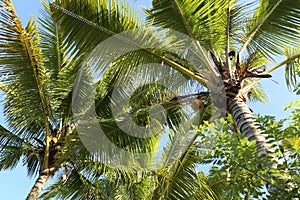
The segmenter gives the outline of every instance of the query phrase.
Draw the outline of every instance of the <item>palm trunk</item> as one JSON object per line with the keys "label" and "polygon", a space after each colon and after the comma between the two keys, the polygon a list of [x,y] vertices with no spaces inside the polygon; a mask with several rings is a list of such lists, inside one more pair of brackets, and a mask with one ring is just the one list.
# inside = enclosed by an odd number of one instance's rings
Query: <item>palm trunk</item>
{"label": "palm trunk", "polygon": [[[230,113],[231,113],[236,124],[241,133],[251,141],[256,140],[258,149],[260,154],[270,157],[273,162],[272,168],[275,169],[277,168],[277,160],[274,154],[274,149],[270,146],[272,145],[267,142],[266,136],[268,135],[262,133],[258,127],[258,125],[252,112],[243,100],[239,97],[233,97],[235,98],[230,98],[228,102],[228,108]],[[267,184],[268,191],[270,192],[274,190],[276,190],[271,185]],[[276,180],[276,178],[272,176],[272,179]]]}
{"label": "palm trunk", "polygon": [[268,143],[266,138],[267,136],[268,135],[264,134],[259,130],[258,125],[252,112],[243,100],[239,97],[237,97],[229,99],[228,104],[228,108],[233,117],[234,120],[241,133],[251,141],[256,140],[259,153],[263,154],[267,156],[271,157],[271,159],[275,159],[274,152],[273,154],[274,150],[271,145],[271,144]]}
{"label": "palm trunk", "polygon": [[[275,156],[275,150],[269,142],[268,144],[266,137],[267,135],[262,133],[258,128],[258,125],[252,112],[243,100],[238,97],[234,97],[236,98],[231,98],[228,102],[228,108],[232,115],[234,120],[238,127],[241,133],[250,140],[257,140],[257,145],[259,152],[266,156],[270,157],[272,162],[271,167],[276,170],[278,165],[283,163],[283,160]],[[287,169],[283,172],[285,176],[280,178],[271,173],[271,179],[275,180],[279,180],[283,182],[288,179],[288,171]],[[267,184],[267,188],[269,192],[279,189],[270,184]],[[296,187],[292,184],[289,184],[290,189],[287,190],[287,194],[291,189]]]}
{"label": "palm trunk", "polygon": [[47,169],[45,170],[43,170],[40,174],[34,185],[31,190],[26,199],[27,200],[34,200],[38,199],[38,197],[42,190],[45,184],[48,180],[50,176],[49,170]]}

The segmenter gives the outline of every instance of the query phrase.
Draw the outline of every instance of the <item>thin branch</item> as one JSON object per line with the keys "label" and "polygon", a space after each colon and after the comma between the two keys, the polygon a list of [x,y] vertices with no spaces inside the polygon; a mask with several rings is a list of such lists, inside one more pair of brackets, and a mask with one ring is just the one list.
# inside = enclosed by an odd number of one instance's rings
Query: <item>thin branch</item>
{"label": "thin branch", "polygon": [[285,193],[286,193],[286,190],[277,186],[277,185],[271,183],[271,181],[269,181],[264,178],[256,173],[253,172],[246,167],[242,166],[240,166],[249,172],[253,175],[256,176],[266,183],[273,186],[279,190]]}

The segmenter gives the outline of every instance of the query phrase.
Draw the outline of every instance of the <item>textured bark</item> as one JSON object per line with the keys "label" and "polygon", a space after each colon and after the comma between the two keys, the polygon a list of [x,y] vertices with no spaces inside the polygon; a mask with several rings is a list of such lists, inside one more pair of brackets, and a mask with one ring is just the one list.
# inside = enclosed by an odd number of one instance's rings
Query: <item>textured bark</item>
{"label": "textured bark", "polygon": [[271,146],[272,145],[268,143],[266,138],[267,136],[268,135],[264,134],[259,130],[258,125],[253,114],[249,108],[243,100],[240,97],[237,97],[229,99],[228,104],[228,108],[230,112],[233,116],[233,118],[239,129],[241,133],[251,141],[252,140],[256,140],[259,151],[261,153],[271,157],[273,159],[275,158],[273,154],[274,150]]}
{"label": "textured bark", "polygon": [[[283,159],[278,159],[275,155],[275,151],[271,144],[266,139],[267,135],[262,133],[259,129],[257,123],[253,114],[249,108],[240,97],[231,98],[228,102],[228,108],[232,115],[234,120],[238,127],[241,133],[250,140],[256,140],[258,149],[260,153],[267,156],[271,158],[272,164],[271,163],[272,168],[276,170],[278,165],[283,163]],[[287,169],[282,173],[286,175],[280,178],[271,174],[273,180],[284,182],[288,179],[288,171]],[[277,191],[277,188],[270,184],[267,184],[267,188],[269,192]],[[291,189],[287,190],[287,194],[293,188],[295,188],[295,185],[289,184]]]}
{"label": "textured bark", "polygon": [[[265,156],[271,157],[271,161],[272,160],[276,159],[273,153],[274,151],[271,146],[267,141],[266,136],[267,138],[267,135],[262,133],[258,127],[258,125],[252,112],[244,101],[239,97],[233,97],[235,98],[230,98],[228,102],[228,107],[229,111],[232,115],[235,122],[241,133],[251,141],[256,140],[257,146],[260,154],[267,155]],[[271,185],[268,185],[268,191],[274,190],[274,188],[271,188]],[[273,164],[273,168],[277,168],[277,164]]]}
{"label": "textured bark", "polygon": [[40,175],[36,181],[30,192],[27,197],[26,200],[34,200],[38,199],[39,194],[41,193],[42,189],[43,188],[45,184],[48,180],[50,176],[49,170],[47,169],[48,170],[43,170],[40,174]]}

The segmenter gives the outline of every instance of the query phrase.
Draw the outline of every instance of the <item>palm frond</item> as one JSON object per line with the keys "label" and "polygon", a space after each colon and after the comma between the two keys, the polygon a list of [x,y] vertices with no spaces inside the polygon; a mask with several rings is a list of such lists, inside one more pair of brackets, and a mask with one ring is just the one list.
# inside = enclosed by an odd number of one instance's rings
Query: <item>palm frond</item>
{"label": "palm frond", "polygon": [[256,84],[254,87],[253,86],[249,92],[248,91],[247,98],[249,98],[249,100],[254,102],[258,101],[264,103],[262,104],[266,104],[267,103],[269,99],[268,100],[268,96],[262,88],[260,84]]}
{"label": "palm frond", "polygon": [[[59,181],[49,186],[41,196],[44,199],[54,199],[52,198],[59,199],[95,199],[93,200],[100,199],[107,199],[105,194],[103,194],[96,184],[92,182],[88,179],[85,176],[75,169],[73,169],[68,179],[65,183],[63,181]],[[108,186],[106,187],[112,186],[108,183],[104,183],[107,181],[105,180],[99,180],[103,183],[102,184],[103,187]]]}
{"label": "palm frond", "polygon": [[[271,67],[261,74],[268,74],[277,69],[285,65],[287,65],[286,70],[290,70],[289,64],[291,63],[295,63],[297,67],[298,64],[297,64],[300,57],[300,54],[297,53],[297,49],[298,49],[296,46],[296,54],[291,56],[291,57],[277,64],[276,65]],[[261,80],[261,78],[257,78],[251,82],[241,89],[239,93],[241,94],[245,94],[246,93]],[[288,80],[289,82],[292,80]],[[292,72],[293,74],[295,73],[293,72]],[[295,68],[294,70],[296,70]]]}
{"label": "palm frond", "polygon": [[[101,173],[101,175],[95,176],[91,176],[91,171],[88,171],[86,167],[82,166],[83,168],[74,165],[69,171],[69,175],[67,181],[58,181],[50,186],[42,195],[42,199],[51,199],[56,197],[58,199],[86,199],[84,198],[93,199],[114,199],[123,200],[136,198],[139,199],[145,199],[149,197],[149,192],[151,191],[151,187],[153,177],[140,173],[133,174],[129,177],[125,176],[121,176],[115,173],[117,170],[114,169],[107,173]],[[146,188],[150,190],[140,190]]]}
{"label": "palm frond", "polygon": [[[180,102],[175,98],[179,95],[188,91],[194,92],[197,85],[192,83],[175,70],[171,68],[155,65],[133,67],[129,70],[122,68],[118,65],[117,65],[112,68],[108,69],[104,77],[100,82],[97,91],[98,97],[96,103],[96,109],[99,116],[108,116],[112,117],[111,112],[115,111],[114,115],[123,116],[127,113],[131,116],[131,118],[142,122],[147,123],[146,118],[150,117],[149,113],[150,109],[153,115],[158,115],[158,111],[167,118],[175,119],[171,124],[179,124],[175,120],[180,118],[179,109],[180,111]],[[153,108],[159,106],[159,110],[156,109],[155,114]],[[202,89],[198,85],[198,90]],[[162,112],[165,110],[166,113]],[[178,81],[173,81],[175,79]]]}
{"label": "palm frond", "polygon": [[[230,77],[234,77],[233,75],[234,69],[232,69],[232,65],[230,63],[229,52],[233,51],[235,47],[234,46],[234,42],[239,42],[239,37],[241,37],[243,25],[247,20],[247,12],[242,12],[250,8],[251,4],[239,5],[234,1],[228,1],[228,6],[225,8],[223,8],[223,13],[226,13],[226,17],[222,17],[226,19],[225,20],[223,19],[224,22],[221,24],[226,24],[226,37],[222,40],[226,41],[225,56],[226,66],[228,66],[229,70]],[[234,40],[236,39],[237,41]]]}
{"label": "palm frond", "polygon": [[83,53],[87,53],[96,47],[100,42],[117,33],[132,29],[138,26],[139,19],[133,11],[125,9],[126,4],[120,4],[116,1],[112,1],[108,2],[103,0],[99,1],[76,1],[64,0],[62,1],[56,1],[50,4],[53,15],[56,19],[56,22],[60,25],[62,34],[66,40],[67,44],[74,47],[74,43],[79,52],[76,54],[79,56]]}
{"label": "palm frond", "polygon": [[[180,128],[170,136],[169,144],[167,146],[164,150],[164,153],[162,157],[161,165],[157,170],[156,187],[152,195],[154,199],[158,198],[173,199],[216,199],[216,197],[212,191],[207,185],[202,177],[198,176],[197,171],[197,165],[202,158],[203,151],[197,148],[197,145],[195,145],[198,135],[193,135],[192,132],[194,131],[181,130]],[[190,132],[189,134],[186,132]]]}
{"label": "palm frond", "polygon": [[56,118],[52,123],[52,127],[57,127],[59,123],[65,123],[60,126],[65,126],[70,122],[67,120],[63,120],[63,118],[69,119],[71,114],[71,93],[75,77],[82,61],[82,57],[77,55],[77,50],[74,46],[67,43],[66,38],[62,31],[61,26],[54,20],[56,19],[54,15],[51,11],[50,6],[46,2],[42,1],[43,8],[41,12],[41,17],[39,17],[38,21],[41,26],[40,31],[40,41],[41,41],[39,46],[42,50],[42,56],[44,61],[44,65],[48,73],[50,78],[49,91],[52,91],[49,95],[51,106]]}
{"label": "palm frond", "polygon": [[261,0],[255,13],[254,14],[251,22],[247,24],[246,35],[243,46],[241,49],[241,53],[246,47],[250,53],[256,50],[256,49],[260,49],[266,55],[270,58],[274,55],[283,54],[285,48],[287,44],[293,45],[293,46],[297,45],[298,33],[298,28],[300,24],[299,18],[300,16],[300,2],[296,2],[292,0],[266,0],[268,1]]}
{"label": "palm frond", "polygon": [[[53,184],[43,193],[42,197],[46,199],[55,197],[59,199],[80,199],[84,198],[95,199],[128,199],[129,195],[129,190],[133,190],[132,192],[137,192],[136,186],[142,182],[148,180],[148,176],[154,173],[144,171],[128,169],[126,170],[122,168],[111,168],[104,163],[94,160],[92,156],[84,158],[82,153],[78,153],[75,159],[70,159],[64,168],[68,171],[66,180],[57,180],[57,182]],[[140,197],[146,194],[142,193],[141,192]]]}
{"label": "palm frond", "polygon": [[[98,121],[92,121],[88,116],[90,109],[94,109],[85,99],[95,94],[86,89],[90,81],[87,77],[91,76],[90,70],[82,71],[78,77],[81,87],[76,89],[74,94],[79,100],[75,99],[73,107],[78,115],[84,128],[80,130],[80,134],[91,136],[91,144],[97,142],[92,137],[92,132],[98,130],[89,128],[94,122],[100,125],[105,135],[116,145],[121,148],[125,148],[132,151],[133,149],[143,152],[149,152],[159,133],[167,131],[165,127],[165,121],[161,122],[158,119],[158,124],[153,126],[149,120],[156,121],[150,118],[149,112],[155,115],[164,116],[162,110],[166,110],[166,116],[168,125],[168,129],[176,128],[183,115],[179,111],[180,105],[175,99],[181,92],[185,92],[192,87],[189,82],[184,79],[180,81],[180,73],[171,68],[165,68],[161,65],[146,65],[152,58],[147,53],[144,57],[140,56],[138,61],[141,65],[135,66],[134,58],[135,54],[128,54],[131,56],[120,57],[121,63],[119,60],[103,72],[103,77],[100,81],[96,90],[97,97],[95,102],[91,100],[92,103],[96,103],[95,107],[98,117]],[[105,154],[112,156],[118,156],[118,153],[110,152],[111,148],[106,147],[106,140],[99,140],[104,147],[99,147],[101,155],[105,160]],[[98,67],[99,63],[104,62],[94,56],[92,57],[99,62],[89,63]],[[123,45],[118,42],[118,51],[121,51]],[[160,105],[160,109],[153,112],[152,108]],[[143,137],[138,136],[141,127],[143,130]],[[97,56],[102,55],[98,52]],[[127,66],[131,66],[130,70]],[[138,120],[133,122],[131,120]]]}
{"label": "palm frond", "polygon": [[[126,32],[119,34],[118,30],[110,29],[106,27],[99,25],[80,16],[68,10],[55,6],[55,8],[62,10],[63,14],[68,15],[69,18],[76,19],[81,22],[88,26],[90,30],[98,31],[99,33],[106,34],[110,36],[118,35],[114,38],[115,41],[110,40],[114,45],[108,43],[106,47],[101,49],[103,55],[105,52],[109,52],[113,49],[107,47],[113,46],[113,48],[119,47],[118,51],[119,50],[126,50],[131,49],[133,52],[136,48],[144,50],[138,53],[145,53],[171,65],[173,67],[197,80],[204,85],[206,84],[201,78],[196,76],[191,72],[175,62],[169,59],[158,53],[161,49],[165,48],[170,49],[169,51],[176,49],[175,46],[169,47],[171,44],[176,46],[181,45],[180,47],[182,50],[182,44],[187,43],[186,38],[179,40],[176,38],[168,37],[160,37],[168,34],[166,31],[157,33],[153,33],[154,30],[150,27],[144,28],[136,26],[132,31]],[[86,38],[86,35],[80,36],[76,39],[71,43],[77,43]],[[108,38],[99,38],[103,41]],[[127,31],[126,26],[123,31]],[[139,54],[134,55],[139,57]],[[116,45],[118,42],[122,43]],[[155,50],[151,50],[152,47]]]}
{"label": "palm frond", "polygon": [[44,64],[51,76],[51,82],[55,82],[57,78],[59,71],[63,68],[65,60],[66,54],[72,53],[66,51],[67,47],[64,43],[62,35],[60,32],[59,27],[53,20],[53,18],[51,15],[50,7],[49,6],[46,2],[42,1],[43,8],[41,11],[41,15],[38,19],[39,24],[41,25],[40,32],[40,46],[42,50],[42,55],[44,59]]}
{"label": "palm frond", "polygon": [[[76,45],[76,49],[80,49],[80,52],[76,52],[76,55],[82,56],[81,50],[84,52],[88,52],[96,47],[97,44],[118,33],[132,28],[136,28],[140,25],[133,20],[133,15],[129,10],[127,14],[117,6],[115,2],[111,2],[111,4],[101,3],[102,8],[94,11],[89,11],[96,5],[90,5],[88,15],[85,10],[86,6],[82,6],[82,10],[78,9],[78,7],[73,8],[71,2],[63,4],[63,8],[55,4],[52,4],[54,15],[62,15],[63,18],[67,23],[60,24],[61,20],[58,20],[58,25],[61,27],[67,38],[68,44]],[[147,29],[137,30],[130,34],[123,34],[123,38],[116,37],[112,43],[102,44],[104,46],[97,46],[98,51],[95,52],[101,61],[95,65],[101,66],[101,63],[109,63],[109,60],[113,58],[112,63],[115,62],[118,69],[118,73],[125,73],[135,66],[154,62],[161,63],[162,61],[170,64],[180,71],[193,77],[204,85],[205,83],[202,78],[195,76],[193,72],[189,71],[179,64],[157,53],[157,49],[168,46],[172,41],[168,40],[163,41],[156,38],[158,34],[154,35],[151,32],[151,28]],[[122,50],[126,51],[132,47],[133,51],[124,56],[123,54],[120,59],[110,53],[117,51],[118,56]],[[69,70],[68,69],[62,70],[61,77],[67,77],[67,80],[73,80],[69,74],[74,74],[78,68],[76,68],[68,73],[62,73]],[[83,31],[89,31],[89,35],[85,34],[81,35],[77,34],[73,36],[73,31],[83,33]],[[70,84],[67,88],[65,94],[66,95],[71,93],[66,92],[71,90]],[[111,23],[120,23],[120,26],[111,26]],[[93,31],[97,37],[97,38],[89,36]],[[74,23],[74,19],[79,24],[70,26],[70,23]],[[60,87],[65,84],[63,81],[58,84]],[[93,57],[89,56],[92,60],[98,60]],[[110,78],[114,80],[114,73]],[[95,16],[98,16],[97,21],[92,21],[96,19]],[[138,50],[134,50],[136,48],[142,48]],[[179,45],[173,43],[171,45]],[[111,13],[106,10],[111,10]],[[84,49],[89,47],[89,50]],[[65,20],[71,20],[68,22]],[[80,32],[79,29],[83,29]],[[151,50],[152,48],[156,50]]]}
{"label": "palm frond", "polygon": [[[139,169],[144,167],[147,168],[153,166],[153,163],[149,163],[147,159],[153,155],[153,153],[157,147],[159,137],[155,134],[147,137],[136,137],[129,134],[135,134],[129,131],[132,130],[123,130],[119,128],[114,119],[106,120],[102,120],[96,121],[97,125],[96,123],[90,119],[86,119],[93,123],[89,124],[88,122],[83,122],[80,124],[79,131],[80,137],[85,147],[85,151],[78,151],[74,154],[81,160],[85,159],[105,163],[109,166],[121,169],[125,172],[136,168]],[[72,151],[76,150],[77,145],[73,146],[69,146],[66,150],[65,155],[73,155]],[[124,123],[127,121],[119,121],[119,123]],[[87,152],[86,154],[80,155],[85,152]],[[86,156],[82,158],[83,155],[87,155]]]}
{"label": "palm frond", "polygon": [[210,44],[210,33],[208,29],[215,26],[216,20],[222,15],[222,11],[218,12],[220,8],[226,7],[226,1],[203,1],[205,0],[197,1],[184,1],[178,0],[166,1],[168,0],[160,1],[157,0],[152,2],[152,8],[145,13],[148,15],[148,21],[151,22],[153,21],[153,24],[163,28],[175,30],[185,34],[194,39],[198,40],[205,46]]}
{"label": "palm frond", "polygon": [[[108,5],[106,1],[101,2],[81,1],[74,4],[74,1],[58,1],[50,3],[50,6],[43,2],[44,8],[40,22],[42,26],[41,33],[42,41],[41,45],[45,59],[45,65],[51,74],[52,81],[51,86],[52,91],[51,96],[51,101],[53,109],[57,111],[56,113],[58,117],[59,121],[53,121],[54,124],[60,123],[64,120],[65,125],[70,122],[61,118],[71,119],[72,92],[75,79],[85,57],[93,49],[102,41],[112,35],[99,31],[98,26],[108,27],[112,27],[116,32],[126,30],[135,27],[136,22],[131,12],[120,8],[116,2],[112,2]],[[70,10],[76,13],[75,16],[69,16]],[[96,27],[90,24],[88,20],[96,24]],[[82,17],[87,19],[81,22]],[[61,5],[66,7],[59,7]]]}
{"label": "palm frond", "polygon": [[1,41],[0,46],[1,55],[0,64],[1,82],[6,85],[4,105],[4,113],[7,118],[7,122],[10,129],[19,133],[31,137],[34,135],[41,135],[44,128],[49,134],[48,125],[48,118],[51,117],[51,111],[48,96],[48,91],[49,77],[45,68],[40,54],[41,50],[38,46],[39,44],[39,36],[36,24],[32,17],[26,27],[24,29],[19,19],[10,0],[3,0],[1,3],[1,16],[0,20],[1,32],[0,37]]}
{"label": "palm frond", "polygon": [[299,63],[300,57],[300,46],[292,48],[286,48],[286,54],[287,60],[291,61],[287,63],[286,62],[285,73],[285,78],[287,86],[288,86],[290,90],[291,88],[296,86],[298,82],[297,77],[296,70],[300,65],[300,61]]}
{"label": "palm frond", "polygon": [[21,157],[26,155],[29,151],[34,149],[34,146],[30,143],[24,139],[19,137],[20,136],[15,135],[11,132],[2,126],[0,126],[0,170],[12,169],[13,168],[19,163]]}
{"label": "palm frond", "polygon": [[[213,63],[210,58],[206,52],[207,48],[211,43],[210,37],[205,38],[205,36],[209,36],[210,29],[208,32],[209,27],[204,22],[205,26],[201,26],[202,23],[201,20],[206,18],[215,19],[220,17],[220,12],[214,12],[227,5],[224,5],[225,1],[179,1],[175,0],[171,1],[164,1],[153,1],[153,6],[147,13],[149,21],[153,21],[153,24],[165,29],[169,29],[178,31],[185,34],[187,37],[191,38],[191,42],[195,47],[195,52],[199,57],[201,62],[209,71],[214,79],[217,79],[218,74]],[[217,24],[217,20],[210,20],[210,25]],[[178,34],[174,33],[177,38]],[[200,30],[200,34],[196,32]],[[202,32],[208,31],[206,34]]]}
{"label": "palm frond", "polygon": [[[26,155],[24,155],[23,160],[23,165],[27,167],[27,174],[29,177],[33,177],[40,174],[41,167],[43,164],[44,149],[42,148],[34,148],[34,150],[29,150],[31,151],[26,152]],[[39,149],[43,151],[39,152]]]}
{"label": "palm frond", "polygon": [[199,160],[197,151],[191,149],[187,150],[187,154],[185,155],[179,160],[172,165],[167,168],[163,168],[159,169],[157,177],[157,186],[153,193],[153,197],[156,198],[162,197],[168,199],[217,199],[212,191],[202,179],[204,177],[198,177],[195,168],[196,164]]}

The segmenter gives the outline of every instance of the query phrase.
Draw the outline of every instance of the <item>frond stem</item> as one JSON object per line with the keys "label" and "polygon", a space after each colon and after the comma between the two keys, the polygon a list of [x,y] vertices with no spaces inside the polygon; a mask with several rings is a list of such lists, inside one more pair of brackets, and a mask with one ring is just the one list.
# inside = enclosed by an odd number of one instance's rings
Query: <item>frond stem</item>
{"label": "frond stem", "polygon": [[[298,55],[295,55],[283,61],[267,70],[263,73],[261,74],[268,74],[277,69],[281,67],[298,58],[300,58],[300,54],[296,54]],[[240,93],[243,93],[248,91],[256,84],[262,79],[260,78],[256,78],[256,79],[251,82],[251,83],[240,90]]]}
{"label": "frond stem", "polygon": [[[184,15],[178,3],[177,4],[177,0],[172,0],[175,2],[173,2],[178,13],[179,14],[182,21],[189,35],[193,40],[194,41],[197,48],[200,53],[200,55],[205,55],[205,53],[201,46],[199,42],[196,38],[194,34],[192,32],[191,28],[186,21],[184,17]],[[211,62],[207,59],[207,56],[201,56],[204,62],[209,70],[213,76],[214,79],[217,80],[218,80],[218,78],[217,73],[213,66],[211,66]]]}
{"label": "frond stem", "polygon": [[270,11],[261,21],[257,26],[252,32],[246,40],[241,49],[239,53],[239,55],[242,55],[243,52],[249,44],[250,42],[254,37],[261,27],[266,21],[269,17],[279,5],[282,1],[283,0],[278,0],[278,1],[275,5]]}
{"label": "frond stem", "polygon": [[[179,71],[194,79],[200,83],[204,86],[207,86],[205,80],[200,77],[196,75],[191,71],[178,64],[170,59],[169,59],[154,52],[149,49],[147,49],[132,41],[129,41],[128,39],[121,36],[107,29],[79,16],[72,12],[60,7],[59,6],[55,4],[51,4],[52,7],[62,12],[67,15],[85,23],[111,36],[114,36],[121,40],[142,50],[152,55],[169,64]],[[202,52],[204,53],[202,49],[201,47]]]}
{"label": "frond stem", "polygon": [[[38,69],[38,63],[34,55],[34,50],[32,42],[30,40],[30,35],[23,29],[22,24],[16,13],[14,6],[11,0],[6,0],[5,3],[10,7],[11,11],[10,11],[13,17],[14,24],[16,25],[16,28],[19,32],[21,40],[21,43],[25,46],[23,46],[32,67],[33,71],[34,79],[36,83],[37,86],[42,107],[42,112],[45,125],[45,132],[46,138],[49,137],[50,133],[48,118],[47,111],[47,105],[44,92],[45,92],[41,86],[40,78],[37,71]],[[44,163],[44,169],[48,169],[49,144],[48,146],[46,142],[45,160]]]}

